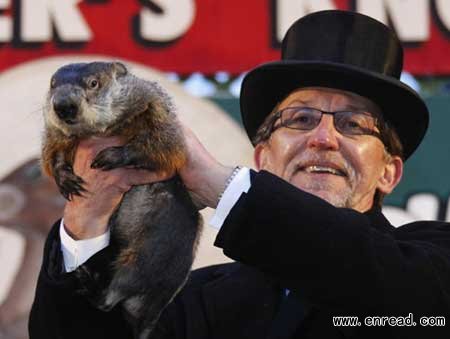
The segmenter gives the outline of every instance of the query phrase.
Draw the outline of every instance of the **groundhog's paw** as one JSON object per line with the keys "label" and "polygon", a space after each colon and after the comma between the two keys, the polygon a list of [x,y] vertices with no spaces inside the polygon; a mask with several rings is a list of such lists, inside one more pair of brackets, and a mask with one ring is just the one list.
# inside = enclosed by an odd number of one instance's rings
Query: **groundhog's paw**
{"label": "groundhog's paw", "polygon": [[83,179],[75,174],[67,168],[67,170],[59,171],[55,173],[55,180],[58,187],[61,193],[66,199],[70,201],[72,196],[75,195],[82,196],[82,193],[87,191],[83,186],[84,182],[85,183]]}
{"label": "groundhog's paw", "polygon": [[110,170],[123,167],[129,167],[131,159],[129,155],[129,151],[127,147],[121,146],[116,147],[110,147],[103,150],[99,152],[91,164],[91,168],[105,170]]}

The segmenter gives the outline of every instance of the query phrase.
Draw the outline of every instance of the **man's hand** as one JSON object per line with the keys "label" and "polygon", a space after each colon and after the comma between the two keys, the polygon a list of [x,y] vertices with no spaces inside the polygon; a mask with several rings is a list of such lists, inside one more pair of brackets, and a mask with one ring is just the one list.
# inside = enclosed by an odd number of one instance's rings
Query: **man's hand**
{"label": "man's hand", "polygon": [[98,236],[105,233],[107,229],[108,221],[114,210],[121,200],[123,195],[133,186],[164,180],[172,176],[175,173],[154,172],[150,172],[146,170],[128,169],[124,168],[107,171],[92,169],[91,164],[97,153],[107,147],[123,145],[119,137],[111,137],[109,138],[92,138],[81,141],[77,149],[73,167],[75,173],[85,181],[84,188],[88,191],[83,193],[83,197],[77,196],[73,196],[71,201],[67,202],[64,212],[64,223],[67,233],[76,240],[91,238]]}
{"label": "man's hand", "polygon": [[216,208],[217,206],[219,195],[224,191],[226,182],[233,171],[234,167],[225,166],[218,162],[204,147],[192,131],[187,126],[183,125],[184,134],[187,147],[187,164],[178,172],[190,193],[195,203],[199,206]]}

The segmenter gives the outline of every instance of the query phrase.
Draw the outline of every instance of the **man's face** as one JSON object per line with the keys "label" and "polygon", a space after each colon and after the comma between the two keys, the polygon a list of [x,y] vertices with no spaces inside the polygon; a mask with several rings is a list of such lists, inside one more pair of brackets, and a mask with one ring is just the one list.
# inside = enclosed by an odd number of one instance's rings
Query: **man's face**
{"label": "man's face", "polygon": [[[299,188],[322,198],[337,207],[348,207],[362,212],[366,211],[372,207],[374,194],[377,189],[386,194],[391,192],[401,178],[403,163],[399,157],[387,155],[381,140],[372,135],[343,135],[335,129],[332,115],[324,114],[318,126],[309,131],[296,130],[284,127],[276,128],[267,141],[257,145],[255,151],[255,161],[258,168],[272,172]],[[295,106],[306,106],[329,112],[348,110],[360,110],[380,115],[379,108],[369,100],[353,93],[332,89],[317,87],[300,89],[294,91],[280,103],[279,109]]]}

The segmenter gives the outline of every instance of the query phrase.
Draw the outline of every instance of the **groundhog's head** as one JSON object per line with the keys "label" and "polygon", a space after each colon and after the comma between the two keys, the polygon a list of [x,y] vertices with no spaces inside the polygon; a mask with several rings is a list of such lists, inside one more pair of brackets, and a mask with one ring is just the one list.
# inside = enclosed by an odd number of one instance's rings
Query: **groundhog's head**
{"label": "groundhog's head", "polygon": [[123,64],[118,62],[94,62],[92,63],[75,63],[60,67],[52,77],[46,103],[45,118],[47,127],[56,128],[68,136],[83,136],[103,133],[112,125],[132,114],[144,111],[148,104],[143,98],[148,99],[148,95],[141,95],[144,91],[148,92],[148,88],[144,88],[139,79],[131,75]]}

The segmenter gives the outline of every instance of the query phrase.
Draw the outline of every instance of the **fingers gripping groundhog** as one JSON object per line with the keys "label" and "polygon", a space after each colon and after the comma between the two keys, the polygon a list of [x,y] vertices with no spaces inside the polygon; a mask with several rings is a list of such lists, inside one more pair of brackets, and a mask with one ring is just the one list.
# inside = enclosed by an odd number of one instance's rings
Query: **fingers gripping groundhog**
{"label": "fingers gripping groundhog", "polygon": [[[61,193],[68,201],[75,195],[82,195],[85,190],[83,180],[72,171],[76,147],[81,139],[93,136],[120,136],[125,142],[123,146],[105,148],[95,158],[90,167],[105,170],[124,167],[166,171],[174,174],[186,161],[184,140],[169,97],[156,83],[143,80],[129,73],[122,63],[93,62],[67,65],[59,69],[52,77],[45,112],[45,133],[42,154],[42,165],[47,174],[54,177]],[[120,204],[109,221],[111,233],[111,243],[117,245],[119,252],[112,268],[112,280],[95,302],[98,307],[106,311],[119,304],[124,308],[134,328],[136,338],[147,338],[163,310],[183,285],[190,271],[201,226],[201,218],[179,178],[175,178],[168,181],[149,185],[136,186],[125,194]],[[76,271],[80,279],[92,284],[92,273],[83,264]]]}

